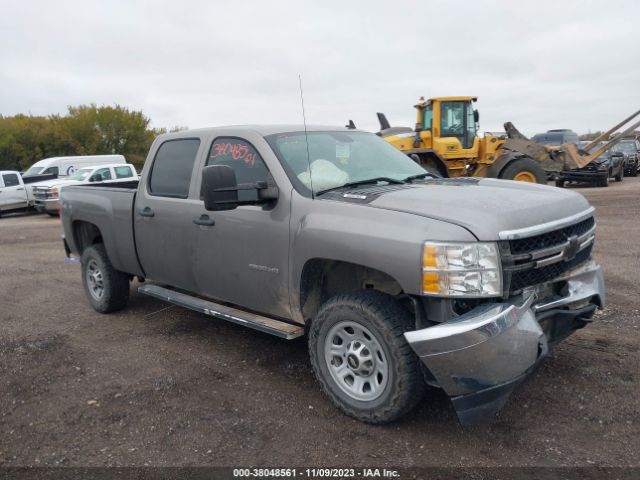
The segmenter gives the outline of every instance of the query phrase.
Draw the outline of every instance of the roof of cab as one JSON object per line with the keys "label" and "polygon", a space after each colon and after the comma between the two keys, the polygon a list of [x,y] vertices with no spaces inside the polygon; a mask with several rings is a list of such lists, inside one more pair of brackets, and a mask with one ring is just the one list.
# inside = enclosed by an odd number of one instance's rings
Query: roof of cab
{"label": "roof of cab", "polygon": [[[244,131],[249,132],[256,133],[263,136],[293,132],[301,132],[305,131],[305,126],[302,124],[279,124],[277,125],[238,125],[211,127],[167,133],[159,135],[164,138],[177,138],[184,137],[196,134],[223,133],[229,131],[240,132]],[[356,130],[345,127],[314,125],[307,125],[306,131],[310,132],[317,131],[345,131],[352,132],[361,130]]]}

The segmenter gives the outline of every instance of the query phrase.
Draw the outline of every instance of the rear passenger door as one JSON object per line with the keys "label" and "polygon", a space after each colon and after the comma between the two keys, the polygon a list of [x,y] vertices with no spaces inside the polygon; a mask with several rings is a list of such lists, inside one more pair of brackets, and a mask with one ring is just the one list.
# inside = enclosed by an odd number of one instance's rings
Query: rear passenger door
{"label": "rear passenger door", "polygon": [[22,208],[27,206],[26,192],[24,186],[20,181],[16,173],[4,173],[2,176],[2,183],[0,183],[0,207],[4,209]]}
{"label": "rear passenger door", "polygon": [[197,253],[192,242],[193,231],[198,227],[192,221],[200,214],[202,202],[192,183],[196,161],[200,154],[201,140],[197,138],[177,138],[165,140],[158,147],[149,169],[145,171],[134,205],[134,223],[136,246],[140,262],[147,277],[157,282],[192,291],[196,290],[196,284],[193,272],[193,262],[197,261]]}

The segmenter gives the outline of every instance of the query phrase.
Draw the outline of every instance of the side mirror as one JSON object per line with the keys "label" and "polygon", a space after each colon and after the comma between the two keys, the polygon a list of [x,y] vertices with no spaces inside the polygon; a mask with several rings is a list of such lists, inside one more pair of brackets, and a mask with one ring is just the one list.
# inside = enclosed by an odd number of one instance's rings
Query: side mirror
{"label": "side mirror", "polygon": [[230,166],[224,165],[212,165],[204,168],[202,172],[202,190],[205,209],[211,211],[231,210],[236,208],[239,204],[238,199],[238,186],[234,170]]}
{"label": "side mirror", "polygon": [[90,182],[102,182],[103,180],[102,175],[98,173],[98,174],[93,175],[90,180]]}
{"label": "side mirror", "polygon": [[475,123],[479,123],[479,112],[478,110],[474,110],[473,113],[474,117],[474,121]]}

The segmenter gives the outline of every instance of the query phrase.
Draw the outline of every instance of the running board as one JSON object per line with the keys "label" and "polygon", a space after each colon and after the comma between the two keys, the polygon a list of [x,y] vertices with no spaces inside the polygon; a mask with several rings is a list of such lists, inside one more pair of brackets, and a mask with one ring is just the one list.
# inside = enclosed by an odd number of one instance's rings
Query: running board
{"label": "running board", "polygon": [[146,284],[138,288],[138,292],[156,298],[163,300],[176,305],[241,325],[288,340],[302,336],[304,333],[304,327],[290,324],[278,320],[226,306],[186,294],[182,293],[155,285]]}

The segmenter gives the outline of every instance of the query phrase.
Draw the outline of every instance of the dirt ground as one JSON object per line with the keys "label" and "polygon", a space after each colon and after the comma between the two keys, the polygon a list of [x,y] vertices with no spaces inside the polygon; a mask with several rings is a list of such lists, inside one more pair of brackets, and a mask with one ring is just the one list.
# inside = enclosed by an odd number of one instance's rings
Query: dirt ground
{"label": "dirt ground", "polygon": [[640,303],[638,298],[640,275],[640,178],[628,178],[609,187],[578,189],[595,205],[598,225],[595,256],[605,269],[608,305],[595,322],[558,346],[535,377],[516,391],[494,424],[462,429],[445,395],[432,389],[421,407],[402,421],[388,426],[370,426],[343,416],[320,392],[310,368],[304,339],[287,342],[133,293],[127,310],[106,316],[93,312],[82,290],[79,264],[65,262],[59,220],[40,215],[7,216],[0,219],[0,465],[97,466],[115,465],[334,466],[539,466],[638,465],[640,448]]}

